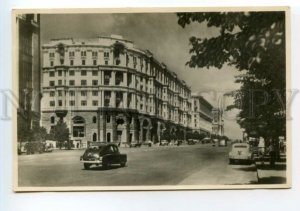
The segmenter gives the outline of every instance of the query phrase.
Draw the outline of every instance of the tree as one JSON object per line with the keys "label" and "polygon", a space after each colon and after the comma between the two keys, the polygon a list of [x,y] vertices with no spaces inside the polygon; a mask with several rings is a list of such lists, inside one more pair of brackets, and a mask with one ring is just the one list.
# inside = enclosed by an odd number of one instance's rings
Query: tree
{"label": "tree", "polygon": [[46,129],[43,127],[35,127],[33,130],[33,137],[35,141],[44,142],[47,138],[48,134]]}
{"label": "tree", "polygon": [[50,136],[52,136],[54,140],[58,142],[60,147],[61,148],[65,142],[69,143],[69,130],[66,123],[59,121],[50,131]]}
{"label": "tree", "polygon": [[285,41],[285,13],[281,11],[276,12],[237,12],[219,13],[215,12],[211,13],[178,13],[178,24],[184,27],[193,22],[203,23],[210,27],[217,27],[219,30],[219,34],[211,38],[204,38],[190,37],[191,50],[190,48],[191,59],[186,64],[193,68],[214,67],[221,69],[225,65],[234,66],[237,70],[246,72],[237,77],[236,82],[241,84],[241,89],[237,92],[230,93],[235,99],[235,104],[227,109],[236,108],[242,109],[238,117],[238,122],[243,129],[244,127],[247,133],[254,132],[259,136],[276,138],[281,135],[285,135],[285,93],[286,82],[285,78],[286,72]]}

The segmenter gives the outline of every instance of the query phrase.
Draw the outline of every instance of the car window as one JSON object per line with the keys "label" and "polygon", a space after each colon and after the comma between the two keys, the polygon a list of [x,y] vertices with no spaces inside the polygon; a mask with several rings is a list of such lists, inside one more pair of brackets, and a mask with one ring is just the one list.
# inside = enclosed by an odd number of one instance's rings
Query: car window
{"label": "car window", "polygon": [[119,147],[113,146],[114,152],[118,153],[117,152],[119,151],[118,148]]}
{"label": "car window", "polygon": [[234,148],[248,148],[248,146],[244,145],[238,145],[234,146]]}

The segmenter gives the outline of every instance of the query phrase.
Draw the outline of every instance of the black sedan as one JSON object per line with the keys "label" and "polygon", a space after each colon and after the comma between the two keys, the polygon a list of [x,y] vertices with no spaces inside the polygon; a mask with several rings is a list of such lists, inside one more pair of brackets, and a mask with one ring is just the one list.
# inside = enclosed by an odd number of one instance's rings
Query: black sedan
{"label": "black sedan", "polygon": [[97,142],[99,143],[94,143],[89,146],[84,153],[80,158],[80,162],[84,164],[84,168],[87,169],[91,169],[89,168],[93,165],[99,166],[100,165],[105,169],[113,165],[119,165],[123,168],[126,164],[127,160],[127,155],[125,154],[121,154],[118,149],[117,145],[109,143],[101,143]]}

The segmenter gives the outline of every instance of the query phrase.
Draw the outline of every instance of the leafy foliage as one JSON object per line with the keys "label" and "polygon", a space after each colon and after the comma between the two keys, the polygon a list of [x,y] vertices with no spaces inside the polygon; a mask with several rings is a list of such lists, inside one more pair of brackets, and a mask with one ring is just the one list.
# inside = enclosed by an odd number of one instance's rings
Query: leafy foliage
{"label": "leafy foliage", "polygon": [[285,12],[277,11],[279,12],[250,12],[246,13],[242,12],[206,13],[178,13],[178,24],[184,28],[187,25],[196,22],[205,24],[209,27],[215,27],[219,29],[219,35],[209,38],[204,38],[190,37],[191,50],[190,48],[191,59],[186,64],[193,68],[214,67],[221,69],[225,65],[234,66],[237,70],[247,72],[236,77],[236,82],[242,85],[240,91],[231,93],[235,100],[235,104],[228,109],[237,108],[241,109],[238,122],[249,134],[253,133],[257,136],[270,137],[277,137],[280,135],[285,135],[285,93],[286,81],[285,77],[286,73],[285,40]]}
{"label": "leafy foliage", "polygon": [[54,140],[59,142],[60,146],[66,141],[69,141],[69,127],[68,129],[67,124],[61,121],[59,121],[50,131],[50,136],[52,136]]}

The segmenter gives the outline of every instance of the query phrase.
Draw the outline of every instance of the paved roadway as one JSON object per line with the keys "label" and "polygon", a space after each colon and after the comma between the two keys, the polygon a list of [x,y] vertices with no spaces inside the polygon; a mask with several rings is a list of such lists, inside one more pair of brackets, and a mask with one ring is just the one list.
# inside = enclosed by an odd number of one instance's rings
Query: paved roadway
{"label": "paved roadway", "polygon": [[83,154],[84,150],[56,151],[50,153],[30,155],[22,155],[18,157],[19,167],[19,187],[40,186],[52,187],[61,186],[96,186],[153,185],[211,185],[234,184],[244,184],[257,183],[257,175],[255,165],[228,165],[228,152],[230,147],[213,147],[210,145],[203,145],[199,144],[194,145],[171,146],[132,148],[121,148],[121,152],[127,153],[128,159],[127,166],[123,168],[119,167],[107,170],[97,167],[90,170],[84,170],[83,165],[79,161],[79,157]]}

